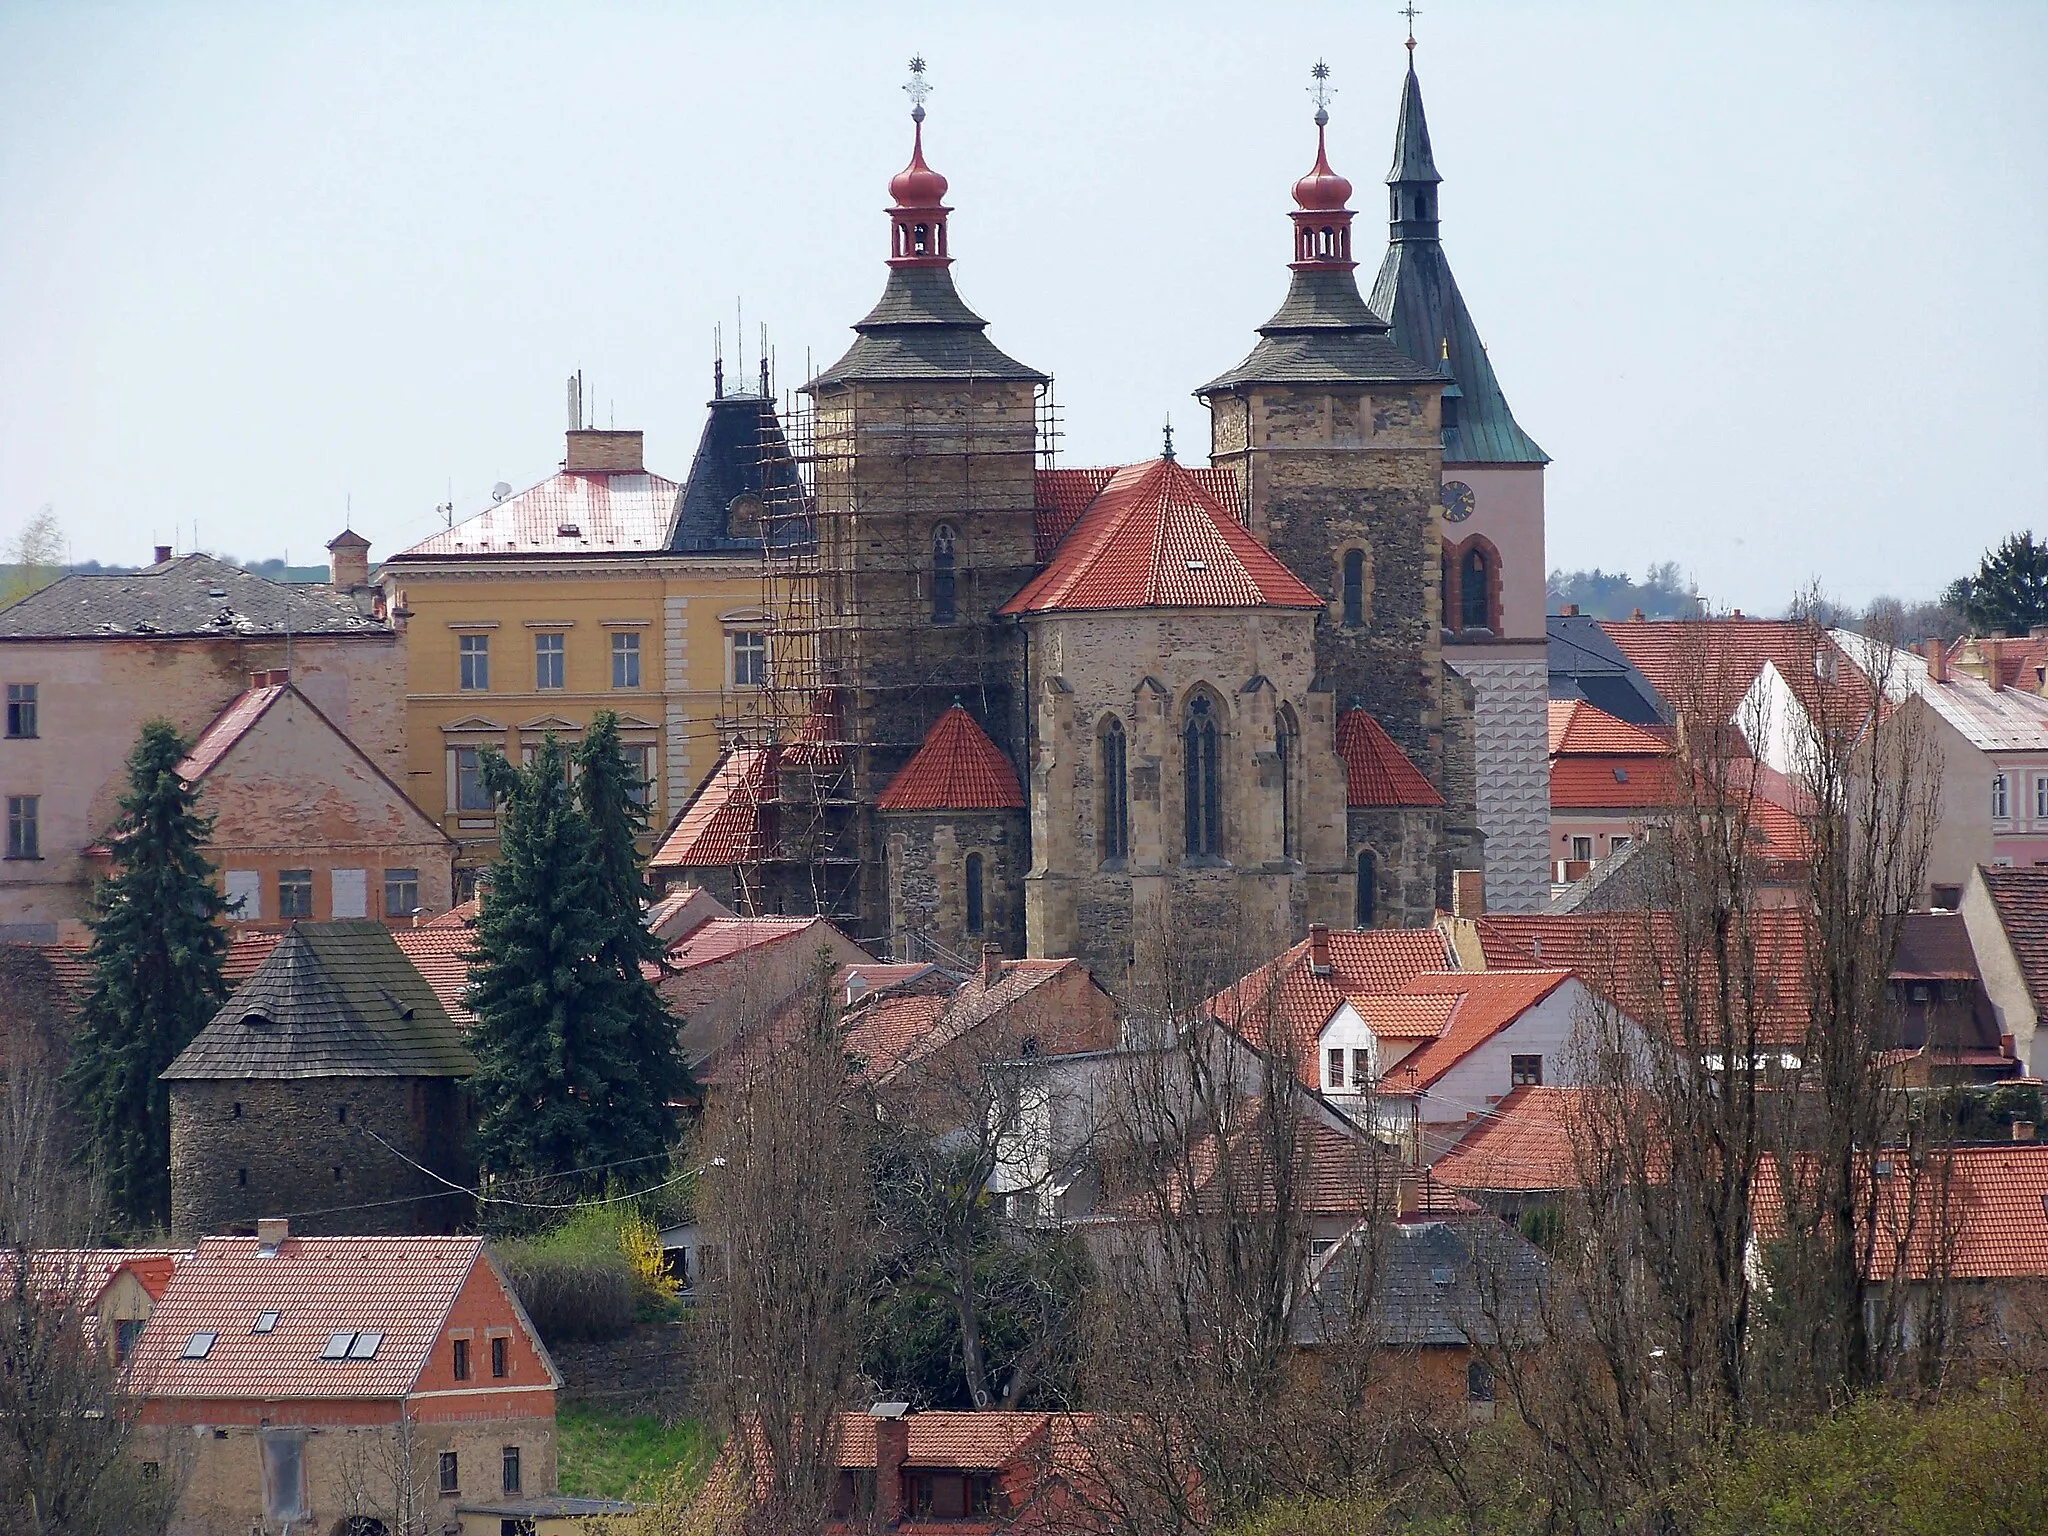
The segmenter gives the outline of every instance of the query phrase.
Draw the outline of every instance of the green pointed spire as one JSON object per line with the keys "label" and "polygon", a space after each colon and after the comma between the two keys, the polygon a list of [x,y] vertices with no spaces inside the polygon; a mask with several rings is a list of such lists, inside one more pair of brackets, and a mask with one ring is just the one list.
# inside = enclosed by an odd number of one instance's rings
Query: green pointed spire
{"label": "green pointed spire", "polygon": [[1434,164],[1418,79],[1411,56],[1404,85],[1392,167],[1386,177],[1387,185],[1396,186],[1408,183],[1436,183],[1442,180]]}

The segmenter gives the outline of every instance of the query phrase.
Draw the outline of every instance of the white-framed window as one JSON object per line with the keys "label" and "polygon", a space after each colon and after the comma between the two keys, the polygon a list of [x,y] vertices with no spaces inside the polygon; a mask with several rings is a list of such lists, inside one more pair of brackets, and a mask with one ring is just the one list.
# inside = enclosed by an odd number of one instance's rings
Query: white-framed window
{"label": "white-framed window", "polygon": [[313,915],[313,872],[309,869],[286,869],[277,872],[278,917],[283,920],[298,919],[311,919]]}
{"label": "white-framed window", "polygon": [[408,917],[420,909],[419,868],[386,867],[383,871],[383,914],[387,919]]}
{"label": "white-framed window", "polygon": [[656,763],[656,748],[652,743],[622,743],[622,753],[630,770],[638,782],[638,787],[630,793],[634,803],[643,806],[652,805],[653,781]]}
{"label": "white-framed window", "polygon": [[9,796],[6,803],[7,823],[6,858],[21,860],[40,859],[39,796]]}
{"label": "white-framed window", "polygon": [[2048,821],[2048,775],[2036,775],[2034,779],[2034,818]]}
{"label": "white-framed window", "polygon": [[7,683],[6,688],[6,737],[16,739],[32,739],[38,736],[38,685],[33,683]]}
{"label": "white-framed window", "polygon": [[489,636],[485,634],[463,634],[458,637],[459,657],[459,688],[464,691],[487,691],[489,687]]}
{"label": "white-framed window", "polygon": [[262,876],[259,870],[231,870],[225,871],[224,884],[229,916],[234,919],[248,921],[260,920],[262,916]]}
{"label": "white-framed window", "polygon": [[1344,1047],[1329,1047],[1326,1051],[1325,1086],[1328,1090],[1341,1091],[1345,1086],[1345,1073],[1346,1053]]}
{"label": "white-framed window", "polygon": [[1589,862],[1593,860],[1594,839],[1590,836],[1573,836],[1571,840],[1571,859],[1576,862]]}
{"label": "white-framed window", "polygon": [[565,685],[565,635],[559,632],[545,631],[534,635],[536,690],[561,690]]}
{"label": "white-framed window", "polygon": [[1358,1046],[1351,1049],[1351,1087],[1355,1090],[1365,1090],[1370,1086],[1372,1079],[1371,1055],[1368,1047]]}
{"label": "white-framed window", "polygon": [[1629,847],[1633,839],[1630,835],[1617,834],[1610,837],[1609,841],[1610,851],[1617,853]]}
{"label": "white-framed window", "polygon": [[611,634],[612,689],[638,689],[641,685],[641,668],[640,635],[632,631],[618,631]]}
{"label": "white-framed window", "polygon": [[764,631],[736,630],[728,633],[729,669],[730,685],[736,687],[760,687],[766,685],[767,657],[767,637]]}
{"label": "white-framed window", "polygon": [[2009,776],[2003,773],[1994,776],[1992,782],[1991,813],[1994,820],[2006,820],[2009,816]]}
{"label": "white-framed window", "polygon": [[362,869],[334,869],[330,871],[331,891],[331,917],[335,919],[358,919],[367,917],[367,872]]}

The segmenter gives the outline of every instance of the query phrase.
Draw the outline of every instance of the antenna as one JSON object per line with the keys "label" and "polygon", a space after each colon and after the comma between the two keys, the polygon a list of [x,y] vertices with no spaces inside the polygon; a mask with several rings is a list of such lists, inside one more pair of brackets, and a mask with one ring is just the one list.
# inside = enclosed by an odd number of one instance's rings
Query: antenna
{"label": "antenna", "polygon": [[714,398],[724,398],[723,380],[722,323],[714,323]]}
{"label": "antenna", "polygon": [[744,327],[742,298],[736,295],[735,301],[736,323],[736,361],[739,372],[743,378],[745,373],[744,354]]}
{"label": "antenna", "polygon": [[577,430],[581,424],[581,378],[580,371],[568,378],[566,388],[567,416],[569,430]]}

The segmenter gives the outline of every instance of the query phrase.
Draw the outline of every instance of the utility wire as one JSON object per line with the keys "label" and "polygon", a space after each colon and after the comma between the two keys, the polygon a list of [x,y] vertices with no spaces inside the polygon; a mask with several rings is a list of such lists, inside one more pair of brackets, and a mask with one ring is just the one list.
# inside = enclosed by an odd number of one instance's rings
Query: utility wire
{"label": "utility wire", "polygon": [[[418,1162],[366,1127],[360,1127],[363,1133],[405,1163],[454,1192],[463,1193],[482,1203],[545,1211],[566,1211],[631,1201],[673,1186],[700,1174],[709,1166],[722,1166],[722,1159],[690,1169],[642,1190],[624,1194],[570,1202],[536,1202],[487,1194],[452,1181],[436,1171]],[[613,1164],[584,1171],[602,1171],[602,1167],[623,1165]],[[645,1157],[626,1161],[635,1162],[650,1160]]]}

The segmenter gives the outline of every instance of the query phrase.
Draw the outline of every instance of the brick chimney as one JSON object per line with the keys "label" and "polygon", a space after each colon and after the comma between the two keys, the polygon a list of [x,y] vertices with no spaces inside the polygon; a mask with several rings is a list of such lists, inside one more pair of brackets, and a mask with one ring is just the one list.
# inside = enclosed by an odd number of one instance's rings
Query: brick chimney
{"label": "brick chimney", "polygon": [[338,591],[351,591],[368,586],[368,553],[371,542],[351,529],[345,529],[326,545],[330,558],[330,583]]}
{"label": "brick chimney", "polygon": [[907,1402],[876,1403],[869,1411],[875,1420],[876,1452],[874,1506],[874,1524],[877,1529],[889,1529],[901,1518],[903,1503],[903,1468],[908,1456],[909,1424]]}
{"label": "brick chimney", "polygon": [[2036,1140],[2036,1126],[2033,1121],[2015,1121],[2011,1125],[2011,1138],[2016,1143],[2032,1142]]}
{"label": "brick chimney", "polygon": [[168,545],[154,545],[154,559],[153,564],[161,565],[171,560],[173,556],[173,547]]}
{"label": "brick chimney", "polygon": [[256,1235],[259,1256],[274,1256],[289,1236],[289,1222],[287,1218],[259,1218]]}
{"label": "brick chimney", "polygon": [[1985,658],[1985,681],[1992,691],[2001,691],[2004,687],[2001,664],[2001,641],[1997,639],[1984,639],[1979,642]]}
{"label": "brick chimney", "polygon": [[1569,617],[1575,617],[1580,615],[1580,606],[1574,602],[1561,605],[1560,616]]}
{"label": "brick chimney", "polygon": [[571,472],[639,473],[644,471],[643,450],[643,432],[636,430],[608,430],[576,428],[568,431],[564,469]]}
{"label": "brick chimney", "polygon": [[1924,642],[1923,651],[1927,664],[1928,679],[1935,684],[1948,682],[1948,668],[1947,647],[1939,637],[1930,637]]}
{"label": "brick chimney", "polygon": [[1004,957],[1001,945],[986,942],[982,947],[980,973],[985,990],[994,988],[1001,981]]}
{"label": "brick chimney", "polygon": [[1310,967],[1312,975],[1328,976],[1332,970],[1329,946],[1329,928],[1323,924],[1310,924],[1308,932]]}
{"label": "brick chimney", "polygon": [[1453,870],[1453,916],[1470,919],[1485,915],[1484,875],[1482,870]]}

